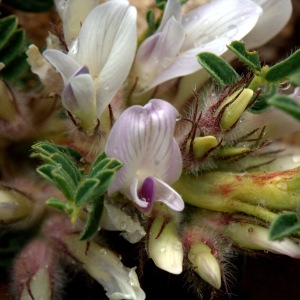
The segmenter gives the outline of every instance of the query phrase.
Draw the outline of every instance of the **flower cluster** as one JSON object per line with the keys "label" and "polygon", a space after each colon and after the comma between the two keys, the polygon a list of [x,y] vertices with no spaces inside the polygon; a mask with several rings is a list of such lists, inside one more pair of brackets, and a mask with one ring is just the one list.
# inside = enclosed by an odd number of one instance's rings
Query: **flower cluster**
{"label": "flower cluster", "polygon": [[[13,292],[17,299],[51,299],[59,294],[64,277],[60,259],[68,266],[76,265],[103,286],[109,299],[145,299],[146,295],[139,281],[140,268],[124,266],[118,253],[121,247],[110,238],[109,231],[116,231],[131,244],[141,243],[143,251],[134,255],[150,257],[157,267],[172,274],[189,273],[212,289],[227,291],[228,262],[239,252],[268,251],[296,258],[300,257],[299,233],[300,227],[299,216],[300,172],[294,150],[292,156],[281,151],[281,145],[272,142],[288,131],[300,129],[299,78],[300,53],[296,52],[273,67],[261,66],[257,52],[245,50],[260,46],[276,35],[287,22],[292,12],[291,0],[214,0],[183,13],[183,0],[156,1],[156,8],[147,12],[147,29],[142,33],[137,26],[137,8],[125,0],[109,0],[101,4],[96,0],[55,0],[55,7],[61,19],[61,30],[47,37],[47,49],[42,52],[33,44],[26,52],[31,69],[40,79],[42,87],[34,96],[30,93],[20,96],[29,100],[22,104],[3,81],[0,86],[1,102],[6,111],[0,113],[1,150],[4,158],[1,162],[0,219],[5,228],[33,230],[35,235],[18,254],[13,264]],[[25,156],[20,173],[13,162],[5,164],[5,157],[9,157],[10,145],[29,142],[32,146],[31,162],[42,164],[36,170],[46,181],[37,176]],[[226,62],[233,59],[233,53],[246,65],[248,74],[240,75]],[[296,88],[290,95],[284,91],[283,85],[288,79]],[[210,75],[215,83],[203,88]]]}

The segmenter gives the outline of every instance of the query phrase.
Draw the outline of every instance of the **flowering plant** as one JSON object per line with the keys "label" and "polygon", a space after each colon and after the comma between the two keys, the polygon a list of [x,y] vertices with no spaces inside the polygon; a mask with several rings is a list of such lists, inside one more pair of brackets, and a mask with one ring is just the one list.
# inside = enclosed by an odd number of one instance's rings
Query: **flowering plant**
{"label": "flowering plant", "polygon": [[[7,239],[12,271],[12,293],[18,299],[48,299],[63,297],[61,290],[67,270],[84,271],[103,287],[109,299],[145,299],[146,295],[140,282],[143,264],[127,266],[122,261],[122,243],[142,246],[142,250],[132,255],[151,258],[157,267],[172,274],[187,273],[198,286],[203,283],[208,289],[229,291],[230,263],[234,263],[237,253],[270,252],[299,259],[300,171],[298,150],[283,151],[283,145],[276,142],[282,134],[299,129],[300,111],[299,96],[300,50],[273,66],[263,65],[257,52],[246,50],[258,47],[277,34],[290,18],[292,7],[290,0],[276,2],[268,0],[214,0],[182,13],[187,1],[171,0],[156,0],[155,9],[146,11],[147,27],[143,32],[137,26],[137,8],[126,0],[109,0],[100,4],[95,0],[56,0],[54,5],[62,23],[47,38],[47,48],[42,52],[33,43],[26,48],[27,61],[32,71],[20,76],[16,61],[25,63],[22,47],[26,38],[25,30],[17,29],[17,17],[9,16],[0,20],[0,48],[1,74],[0,91],[2,107],[0,114],[1,165],[0,213],[2,240]],[[31,4],[37,11],[50,8],[51,4],[39,7],[31,0],[27,6],[18,1],[11,4],[19,9],[30,10]],[[240,74],[228,63],[235,55],[245,67],[245,74]],[[30,90],[27,75],[39,81],[38,86]],[[115,241],[111,232],[116,232],[122,236]],[[288,94],[287,88],[295,88]]]}

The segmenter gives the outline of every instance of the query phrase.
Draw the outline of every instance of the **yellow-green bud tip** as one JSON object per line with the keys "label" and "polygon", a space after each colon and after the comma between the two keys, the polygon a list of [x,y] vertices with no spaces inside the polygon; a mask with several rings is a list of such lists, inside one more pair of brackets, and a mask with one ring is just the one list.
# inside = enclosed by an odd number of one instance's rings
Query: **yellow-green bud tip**
{"label": "yellow-green bud tip", "polygon": [[205,136],[203,137],[198,137],[194,139],[193,146],[193,153],[195,157],[195,158],[199,159],[203,157],[209,150],[217,146],[218,144],[218,143],[217,139],[213,136]]}
{"label": "yellow-green bud tip", "polygon": [[245,88],[245,89],[237,91],[230,96],[223,102],[221,106],[218,110],[219,111],[227,104],[233,101],[232,103],[227,106],[222,115],[220,124],[222,129],[224,130],[228,130],[236,123],[243,113],[247,107],[253,95],[253,91],[251,89]]}

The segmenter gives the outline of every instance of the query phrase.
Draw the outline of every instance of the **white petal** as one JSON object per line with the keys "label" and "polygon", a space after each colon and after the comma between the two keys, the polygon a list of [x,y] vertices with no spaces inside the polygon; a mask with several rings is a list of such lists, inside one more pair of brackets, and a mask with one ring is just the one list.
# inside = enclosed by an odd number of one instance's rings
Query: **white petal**
{"label": "white petal", "polygon": [[247,48],[253,48],[258,47],[266,43],[278,33],[285,25],[288,21],[292,13],[292,4],[290,0],[282,0],[278,1],[270,0],[253,0],[258,4],[262,6],[263,10],[263,15],[259,19],[255,27],[244,39]]}
{"label": "white petal", "polygon": [[[190,50],[185,52],[178,56],[174,62],[168,67],[162,71],[148,87],[147,89],[150,89],[168,80],[179,77],[188,75],[198,71],[203,68],[198,62],[196,56],[198,53],[207,51],[215,53],[216,55],[220,55],[226,51],[226,46],[229,42],[229,39],[225,37],[220,38],[215,40],[209,43],[199,47]],[[190,94],[195,85],[192,82],[190,88]]]}
{"label": "white petal", "polygon": [[185,15],[182,22],[187,37],[185,40],[182,51],[194,48],[222,37],[228,38],[230,40],[238,40],[244,37],[255,25],[263,10],[256,4],[248,0],[217,0],[204,5],[203,5],[196,9]]}
{"label": "white petal", "polygon": [[167,1],[163,16],[162,20],[158,29],[157,28],[157,32],[161,32],[166,25],[170,18],[171,20],[172,16],[174,18],[179,22],[181,22],[182,17],[181,12],[181,5],[179,0],[170,0],[168,1]]}
{"label": "white petal", "polygon": [[48,49],[43,52],[43,56],[52,64],[61,75],[63,79],[66,85],[68,81],[71,76],[81,67],[79,64],[66,54],[60,51],[52,49]]}
{"label": "white petal", "polygon": [[84,0],[86,1],[78,0],[65,1],[66,2],[63,9],[62,14],[63,25],[64,35],[65,41],[67,42],[68,46],[72,40],[78,36],[82,24],[90,12],[99,2],[98,0]]}
{"label": "white petal", "polygon": [[201,52],[208,51],[220,55],[227,51],[226,45],[230,43],[234,38],[238,40],[242,38],[253,28],[257,21],[261,12],[261,8],[252,2],[247,0],[236,0],[230,1],[222,0],[218,0],[202,6],[191,12],[184,17],[182,22],[186,36],[181,50],[182,52],[169,67],[165,68],[151,83],[147,89],[150,89],[168,80],[182,76],[191,74],[201,69],[201,65],[197,62],[196,55]]}
{"label": "white petal", "polygon": [[78,108],[77,109],[77,116],[81,119],[90,119],[94,121],[96,117],[96,107],[94,93],[94,84],[90,74],[82,74],[71,78],[69,82],[72,88],[75,97],[77,101]]}
{"label": "white petal", "polygon": [[131,6],[126,11],[120,24],[118,30],[115,34],[112,47],[109,51],[109,55],[99,75],[97,85],[98,88],[96,93],[97,101],[97,106],[98,116],[100,116],[105,108],[110,102],[126,79],[132,66],[136,50],[137,40],[136,17],[136,9]]}
{"label": "white petal", "polygon": [[176,211],[182,211],[184,208],[184,203],[181,196],[172,188],[167,184],[163,181],[159,179],[154,177],[155,185],[155,197],[154,201],[159,201],[164,202],[167,206]]}
{"label": "white petal", "polygon": [[145,89],[150,82],[169,65],[172,63],[180,49],[184,40],[184,32],[182,27],[180,23],[176,21],[174,17],[171,17],[163,29],[163,31],[155,34],[144,41],[139,48],[137,54],[134,66],[134,72],[139,79],[137,85],[137,89]]}
{"label": "white petal", "polygon": [[[129,35],[135,34],[131,28],[132,23],[135,23],[136,10],[132,7],[129,8],[129,3],[126,1],[109,1],[102,4],[93,9],[84,22],[79,35],[78,51],[75,55],[75,59],[79,64],[88,66],[92,75],[98,75],[101,70],[108,59],[116,41],[116,37],[118,37],[120,43],[120,34],[124,35],[125,40],[127,40]],[[122,52],[117,55],[122,57]],[[124,22],[124,18],[128,23]],[[125,27],[120,28],[121,25]]]}

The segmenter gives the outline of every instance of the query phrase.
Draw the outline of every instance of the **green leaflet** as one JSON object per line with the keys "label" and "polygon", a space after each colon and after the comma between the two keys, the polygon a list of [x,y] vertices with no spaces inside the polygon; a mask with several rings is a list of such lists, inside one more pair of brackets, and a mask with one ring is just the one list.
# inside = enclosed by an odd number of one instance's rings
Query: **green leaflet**
{"label": "green leaflet", "polygon": [[290,56],[286,59],[278,63],[270,68],[266,74],[265,78],[270,82],[278,84],[283,80],[289,79],[291,78],[300,72],[300,50],[298,50],[295,52]]}
{"label": "green leaflet", "polygon": [[98,174],[102,172],[104,168],[105,169],[114,170],[116,171],[121,168],[122,164],[119,160],[109,158],[105,158],[101,161],[100,161],[93,163],[87,176],[89,178],[96,177],[97,179],[99,175]]}
{"label": "green leaflet", "polygon": [[263,90],[259,95],[254,104],[248,109],[251,113],[255,113],[258,114],[263,112],[270,108],[271,104],[269,102],[268,104],[268,99],[276,94],[277,90],[278,89],[274,86],[273,86],[267,85],[269,86],[265,86]]}
{"label": "green leaflet", "polygon": [[80,239],[85,240],[90,238],[97,232],[103,209],[104,194],[113,180],[118,169],[122,166],[121,162],[113,158],[107,158],[105,152],[100,153],[91,166],[87,174],[82,170],[86,170],[80,162],[83,158],[81,154],[74,150],[63,146],[60,146],[46,142],[39,142],[32,146],[35,152],[32,156],[41,158],[45,164],[37,168],[37,172],[60,190],[68,201],[66,203],[56,198],[52,197],[48,199],[47,204],[65,212],[74,222],[81,212],[86,215],[86,224],[82,233]]}
{"label": "green leaflet", "polygon": [[292,116],[298,120],[300,120],[300,104],[296,101],[293,99],[289,97],[284,95],[277,94],[267,100],[267,103],[280,109]]}
{"label": "green leaflet", "polygon": [[28,64],[26,60],[27,57],[24,51],[25,47],[25,31],[22,29],[17,29],[17,24],[18,22],[16,16],[9,16],[0,20],[0,62],[4,62],[5,66],[0,72],[0,77],[1,77],[7,80],[14,80],[20,75],[28,68]]}
{"label": "green leaflet", "polygon": [[233,41],[226,47],[230,50],[234,53],[235,53],[237,57],[254,71],[261,71],[261,66],[259,57],[257,52],[255,51],[250,52],[246,50],[245,45],[243,42],[239,41]]}
{"label": "green leaflet", "polygon": [[202,52],[197,55],[197,59],[198,61],[202,66],[211,76],[217,83],[220,87],[223,87],[237,83],[239,80],[239,76],[235,70],[224,60],[216,55],[212,53],[206,52]]}
{"label": "green leaflet", "polygon": [[0,77],[4,78],[6,80],[10,81],[14,80],[17,76],[22,75],[26,70],[28,68],[27,57],[25,53],[20,53],[22,54],[18,54],[9,64],[5,66],[5,68],[1,70],[0,75]]}
{"label": "green leaflet", "polygon": [[48,205],[54,207],[62,211],[66,211],[67,210],[67,206],[66,204],[62,202],[58,199],[54,197],[52,197],[50,198],[46,201],[47,206]]}
{"label": "green leaflet", "polygon": [[269,236],[271,240],[276,240],[281,239],[295,233],[300,230],[300,223],[296,214],[297,213],[285,213],[280,215],[279,215],[271,225],[269,232]]}
{"label": "green leaflet", "polygon": [[80,240],[87,240],[91,238],[98,231],[99,225],[103,210],[103,206],[104,196],[102,196],[90,202],[87,206],[88,214],[88,218],[86,222],[85,226],[80,236]]}
{"label": "green leaflet", "polygon": [[25,34],[24,30],[18,29],[13,33],[3,47],[1,48],[0,53],[0,57],[2,62],[6,65],[10,63],[14,58],[18,54],[19,54],[25,41]]}
{"label": "green leaflet", "polygon": [[88,178],[79,185],[75,198],[75,204],[79,205],[84,203],[90,200],[92,200],[104,194],[104,193],[108,188],[112,181],[115,176],[115,171],[113,170],[104,170],[101,172],[99,172],[97,178]]}
{"label": "green leaflet", "polygon": [[17,24],[18,22],[16,17],[14,16],[9,16],[0,20],[0,50],[6,44],[17,28]]}
{"label": "green leaflet", "polygon": [[88,178],[80,183],[77,189],[76,195],[75,197],[75,201],[74,201],[76,205],[81,205],[84,203],[88,202],[89,200],[94,198],[97,197],[96,191],[98,186],[101,184],[100,180],[93,178]]}
{"label": "green leaflet", "polygon": [[60,169],[59,169],[55,166],[54,166],[47,164],[38,168],[37,171],[38,173],[54,185],[61,191],[68,200],[72,201],[74,197],[74,190],[75,186],[70,182],[69,178],[64,170]]}
{"label": "green leaflet", "polygon": [[47,142],[40,142],[32,146],[32,148],[40,153],[39,156],[47,163],[52,165],[57,166],[66,172],[69,179],[72,180],[73,184],[76,186],[78,182],[79,182],[81,178],[81,174],[80,172],[74,163],[74,161],[70,155],[69,156],[67,152],[61,150],[61,148]]}

